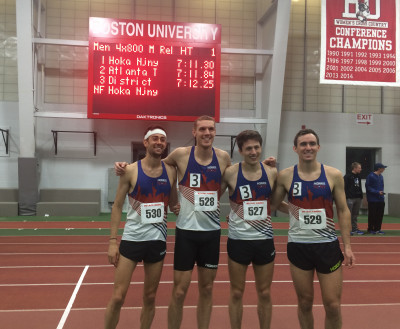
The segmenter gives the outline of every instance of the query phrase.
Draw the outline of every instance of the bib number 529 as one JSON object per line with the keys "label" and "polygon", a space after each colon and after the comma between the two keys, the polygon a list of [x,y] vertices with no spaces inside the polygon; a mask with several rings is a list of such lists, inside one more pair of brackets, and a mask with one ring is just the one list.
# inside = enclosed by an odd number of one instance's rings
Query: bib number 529
{"label": "bib number 529", "polygon": [[325,209],[300,209],[299,212],[299,216],[300,228],[305,229],[322,229],[326,228],[327,221]]}
{"label": "bib number 529", "polygon": [[321,215],[305,215],[304,218],[304,223],[307,224],[320,224],[322,223],[322,219]]}

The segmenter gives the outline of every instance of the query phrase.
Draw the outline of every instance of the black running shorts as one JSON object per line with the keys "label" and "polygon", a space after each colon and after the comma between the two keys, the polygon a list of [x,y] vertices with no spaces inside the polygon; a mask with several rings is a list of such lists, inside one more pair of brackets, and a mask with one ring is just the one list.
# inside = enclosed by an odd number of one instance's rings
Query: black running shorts
{"label": "black running shorts", "polygon": [[251,263],[258,265],[265,265],[274,261],[275,257],[275,250],[274,243],[273,239],[253,240],[238,240],[229,238],[227,244],[228,257],[239,264],[248,265]]}
{"label": "black running shorts", "polygon": [[212,269],[217,269],[218,267],[220,246],[220,236],[221,232],[220,230],[206,231],[198,231],[184,230],[177,228],[176,229],[174,261],[174,269],[180,271],[186,271],[194,269],[194,264],[197,263],[197,266]]}
{"label": "black running shorts", "polygon": [[120,254],[125,257],[133,261],[138,262],[151,263],[155,263],[163,260],[166,254],[166,242],[161,240],[147,241],[138,241],[140,242],[133,241],[121,240],[119,248]]}
{"label": "black running shorts", "polygon": [[332,273],[340,267],[344,259],[343,253],[340,248],[339,241],[336,240],[332,242],[322,243],[296,243],[290,242],[287,246],[287,255],[290,262],[295,266],[303,270],[311,270],[316,269],[317,272],[324,274]]}

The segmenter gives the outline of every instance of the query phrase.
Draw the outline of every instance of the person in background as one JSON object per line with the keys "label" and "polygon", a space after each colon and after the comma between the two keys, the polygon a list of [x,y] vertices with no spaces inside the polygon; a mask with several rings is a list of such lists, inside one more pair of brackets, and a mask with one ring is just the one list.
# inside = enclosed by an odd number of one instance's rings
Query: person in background
{"label": "person in background", "polygon": [[368,232],[371,234],[386,234],[381,230],[385,206],[384,179],[382,174],[387,167],[381,163],[376,163],[374,166],[374,171],[370,173],[367,177],[365,187],[366,185],[366,192],[368,204]]}
{"label": "person in background", "polygon": [[358,229],[358,219],[359,211],[363,198],[363,194],[361,184],[361,179],[360,174],[362,169],[361,164],[357,162],[353,162],[351,165],[351,172],[345,175],[344,178],[345,187],[346,201],[350,211],[351,215],[351,221],[352,229],[350,234],[353,235],[355,234],[363,236],[364,232]]}

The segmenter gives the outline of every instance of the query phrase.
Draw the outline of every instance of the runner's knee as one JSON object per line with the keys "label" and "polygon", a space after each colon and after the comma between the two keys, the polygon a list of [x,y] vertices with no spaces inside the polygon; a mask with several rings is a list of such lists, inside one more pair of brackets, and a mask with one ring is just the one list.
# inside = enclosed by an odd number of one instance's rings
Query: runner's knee
{"label": "runner's knee", "polygon": [[259,300],[262,300],[266,302],[270,301],[271,299],[270,289],[267,287],[259,290],[258,289],[258,294]]}
{"label": "runner's knee", "polygon": [[303,295],[298,297],[298,303],[299,309],[303,312],[309,312],[312,310],[313,302],[313,296],[309,295]]}
{"label": "runner's knee", "polygon": [[231,287],[231,299],[236,300],[242,300],[243,296],[244,290],[242,289]]}
{"label": "runner's knee", "polygon": [[143,294],[143,304],[146,305],[153,305],[155,304],[156,292],[157,291],[152,291]]}
{"label": "runner's knee", "polygon": [[122,306],[124,303],[126,294],[122,294],[122,293],[115,292],[113,295],[112,299],[112,303],[117,307],[122,307]]}
{"label": "runner's knee", "polygon": [[183,303],[186,296],[187,290],[187,288],[183,286],[179,286],[179,285],[173,289],[172,298],[178,303],[184,304]]}
{"label": "runner's knee", "polygon": [[335,317],[339,315],[340,315],[340,303],[336,301],[331,301],[329,302],[324,302],[324,306],[327,316]]}
{"label": "runner's knee", "polygon": [[213,286],[213,282],[210,282],[206,284],[199,285],[199,292],[200,296],[205,297],[211,297],[212,295]]}

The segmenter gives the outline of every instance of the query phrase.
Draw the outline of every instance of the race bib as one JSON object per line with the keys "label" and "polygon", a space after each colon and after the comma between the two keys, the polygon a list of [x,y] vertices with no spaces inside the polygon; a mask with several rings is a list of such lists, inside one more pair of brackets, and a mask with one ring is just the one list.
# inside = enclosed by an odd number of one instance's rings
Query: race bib
{"label": "race bib", "polygon": [[263,220],[267,219],[267,201],[265,200],[261,200],[259,201],[244,201],[243,204],[243,208],[244,220]]}
{"label": "race bib", "polygon": [[164,216],[164,203],[162,202],[157,202],[155,203],[142,203],[141,206],[141,222],[144,224],[156,223],[160,223],[163,222]]}
{"label": "race bib", "polygon": [[299,216],[300,228],[303,229],[322,229],[326,228],[326,216],[325,209],[300,209],[299,212]]}
{"label": "race bib", "polygon": [[196,191],[194,193],[194,210],[197,211],[216,211],[218,208],[218,195],[217,191],[210,191],[206,192]]}

